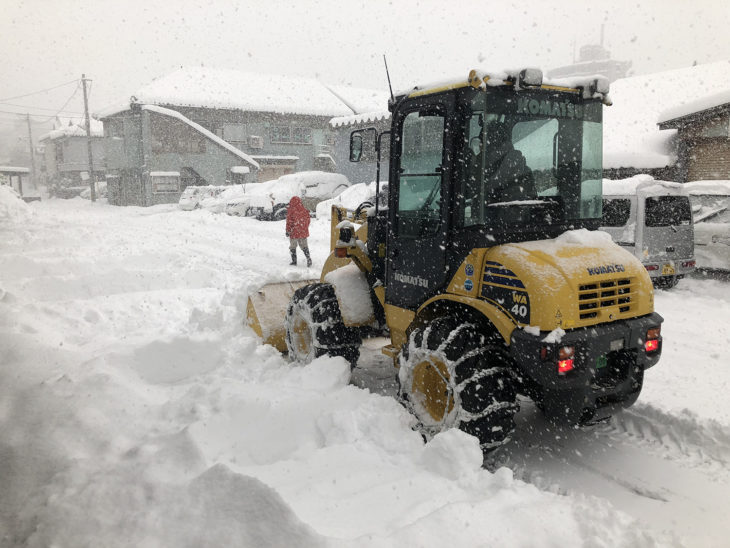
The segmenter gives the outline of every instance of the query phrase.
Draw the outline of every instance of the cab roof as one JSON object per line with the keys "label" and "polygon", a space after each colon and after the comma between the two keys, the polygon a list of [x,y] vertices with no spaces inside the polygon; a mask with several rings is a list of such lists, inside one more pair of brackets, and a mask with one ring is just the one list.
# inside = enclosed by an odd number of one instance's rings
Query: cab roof
{"label": "cab roof", "polygon": [[545,79],[541,70],[534,68],[523,68],[525,69],[492,71],[476,69],[471,70],[466,78],[454,78],[417,85],[410,89],[400,91],[395,94],[398,99],[404,96],[413,97],[427,95],[470,86],[479,89],[487,87],[511,86],[516,90],[528,88],[548,89],[571,93],[583,93],[584,98],[601,98],[607,105],[609,85],[608,80],[600,75],[553,79]]}

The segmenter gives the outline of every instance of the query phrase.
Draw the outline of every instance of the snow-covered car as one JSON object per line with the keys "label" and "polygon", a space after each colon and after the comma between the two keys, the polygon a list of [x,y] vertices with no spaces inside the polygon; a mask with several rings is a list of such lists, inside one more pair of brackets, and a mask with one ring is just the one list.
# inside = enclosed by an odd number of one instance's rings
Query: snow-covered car
{"label": "snow-covered car", "polygon": [[220,194],[226,187],[207,185],[205,186],[189,186],[184,189],[178,202],[180,209],[187,211],[200,208],[204,200],[212,198]]}
{"label": "snow-covered car", "polygon": [[695,270],[694,235],[689,197],[683,184],[656,180],[648,175],[638,175],[624,180],[603,180],[603,217],[601,230],[610,234],[613,240],[636,256],[644,265],[655,285],[662,287],[672,287],[683,277]]}
{"label": "snow-covered car", "polygon": [[730,271],[730,181],[694,181],[685,185],[690,197],[694,219],[695,245],[695,254],[698,268],[709,270]]}
{"label": "snow-covered car", "polygon": [[251,195],[245,194],[227,199],[225,205],[225,210],[226,214],[234,216],[250,216],[260,218],[265,217],[272,214],[273,210],[271,199],[265,195]]}
{"label": "snow-covered car", "polygon": [[[372,182],[368,184],[364,183],[353,184],[335,197],[319,202],[316,207],[316,217],[329,219],[331,213],[332,205],[337,205],[353,210],[364,203],[370,203],[374,205],[376,193],[376,183]],[[383,208],[387,207],[387,191],[388,185],[387,181],[380,181],[380,195],[379,206]]]}

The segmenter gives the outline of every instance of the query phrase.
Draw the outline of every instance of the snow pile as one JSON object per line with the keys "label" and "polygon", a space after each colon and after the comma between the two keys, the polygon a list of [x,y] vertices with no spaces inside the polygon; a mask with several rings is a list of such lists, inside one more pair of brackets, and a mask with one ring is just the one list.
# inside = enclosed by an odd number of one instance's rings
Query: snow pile
{"label": "snow pile", "polygon": [[29,205],[24,202],[17,192],[14,191],[10,186],[4,185],[0,185],[0,221],[7,222],[26,220],[32,213]]}
{"label": "snow pile", "polygon": [[325,277],[325,282],[329,283],[334,286],[343,319],[346,325],[355,324],[362,324],[372,321],[375,316],[368,285],[365,275],[353,262],[346,266],[328,273]]}
{"label": "snow pile", "polygon": [[[379,352],[382,340],[364,348],[355,371],[342,358],[320,358],[305,366],[295,366],[241,325],[248,293],[268,282],[306,279],[309,270],[290,266],[282,221],[267,223],[201,211],[193,216],[172,205],[121,208],[80,200],[35,203],[33,224],[15,215],[6,218],[0,256],[4,291],[0,295],[0,542],[4,546],[437,546],[589,546],[720,545],[725,541],[724,510],[730,479],[726,456],[730,448],[730,376],[722,360],[730,339],[725,315],[730,296],[721,282],[683,279],[675,293],[657,292],[657,308],[664,316],[664,355],[660,364],[648,371],[640,404],[609,424],[590,430],[556,429],[525,402],[512,446],[490,456],[485,469],[474,439],[458,431],[447,431],[425,444],[408,412],[394,399],[395,373],[389,358]],[[316,218],[310,227],[310,249],[317,268],[328,254],[329,224]]]}
{"label": "snow pile", "polygon": [[595,231],[584,229],[570,230],[560,235],[552,241],[558,246],[569,245],[574,245],[592,247],[602,247],[612,243],[612,239],[609,234],[599,231]]}

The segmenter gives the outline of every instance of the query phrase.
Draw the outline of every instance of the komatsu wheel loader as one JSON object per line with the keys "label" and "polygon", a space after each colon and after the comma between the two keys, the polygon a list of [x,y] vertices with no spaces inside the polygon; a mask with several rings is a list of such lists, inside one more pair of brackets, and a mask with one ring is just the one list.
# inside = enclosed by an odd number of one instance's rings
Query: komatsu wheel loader
{"label": "komatsu wheel loader", "polygon": [[353,364],[358,360],[362,336],[387,331],[391,342],[382,349],[398,367],[399,397],[415,416],[426,437],[453,426],[476,436],[486,451],[510,440],[520,396],[532,398],[551,420],[580,425],[598,421],[637,401],[646,369],[656,364],[662,351],[661,316],[654,312],[652,283],[641,262],[596,230],[602,219],[602,106],[609,103],[607,82],[603,78],[547,83],[536,68],[512,73],[472,73],[465,79],[417,88],[390,98],[391,130],[380,134],[371,127],[350,135],[350,161],[359,161],[372,140],[379,157],[382,139],[388,137],[390,148],[387,196],[352,211],[333,206],[331,251],[318,282],[266,286],[248,300],[248,322],[266,341],[289,353],[291,359],[306,362],[322,355],[342,356]]}

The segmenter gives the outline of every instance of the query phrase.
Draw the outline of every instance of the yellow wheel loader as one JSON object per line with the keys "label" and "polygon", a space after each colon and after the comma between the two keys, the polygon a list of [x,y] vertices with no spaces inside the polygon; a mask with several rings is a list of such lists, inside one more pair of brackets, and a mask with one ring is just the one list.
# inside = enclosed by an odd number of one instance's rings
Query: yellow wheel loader
{"label": "yellow wheel loader", "polygon": [[415,88],[390,99],[391,130],[380,134],[372,127],[350,135],[350,161],[360,161],[367,146],[379,156],[382,139],[387,136],[390,146],[388,186],[380,190],[376,199],[352,211],[333,206],[331,253],[317,282],[266,286],[249,300],[248,321],[264,340],[289,353],[291,359],[305,362],[321,355],[341,356],[355,364],[363,335],[388,332],[391,343],[383,348],[397,367],[401,399],[417,418],[426,437],[455,426],[477,437],[485,451],[509,441],[520,396],[532,398],[551,420],[574,424],[590,424],[634,403],[642,389],[644,371],[658,362],[662,348],[661,317],[654,312],[652,283],[641,262],[597,230],[602,215],[602,107],[609,103],[607,82],[602,79],[547,83],[536,68],[512,73],[470,73],[467,79]]}

